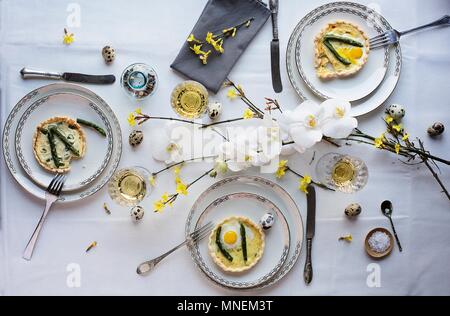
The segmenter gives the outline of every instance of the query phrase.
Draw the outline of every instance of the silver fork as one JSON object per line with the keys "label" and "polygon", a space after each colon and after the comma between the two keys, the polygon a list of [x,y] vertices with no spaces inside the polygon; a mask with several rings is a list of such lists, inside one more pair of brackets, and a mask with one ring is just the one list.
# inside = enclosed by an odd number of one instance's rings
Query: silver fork
{"label": "silver fork", "polygon": [[384,33],[374,37],[370,39],[369,44],[370,42],[370,49],[374,49],[399,42],[401,36],[421,30],[427,28],[442,25],[450,25],[450,15],[446,15],[441,18],[433,22],[414,28],[401,32],[394,29],[388,31]]}
{"label": "silver fork", "polygon": [[64,185],[67,176],[61,174],[57,174],[52,180],[46,190],[45,196],[46,200],[46,205],[43,213],[34,232],[29,241],[24,252],[23,257],[26,260],[31,260],[35,246],[44,222],[51,207],[53,203],[57,201]]}
{"label": "silver fork", "polygon": [[137,274],[141,274],[140,275],[148,273],[155,268],[156,265],[166,257],[175,251],[187,244],[193,242],[197,242],[209,235],[212,230],[213,226],[213,222],[208,222],[207,224],[191,233],[187,239],[183,242],[160,256],[148,261],[142,263],[138,266],[137,270]]}

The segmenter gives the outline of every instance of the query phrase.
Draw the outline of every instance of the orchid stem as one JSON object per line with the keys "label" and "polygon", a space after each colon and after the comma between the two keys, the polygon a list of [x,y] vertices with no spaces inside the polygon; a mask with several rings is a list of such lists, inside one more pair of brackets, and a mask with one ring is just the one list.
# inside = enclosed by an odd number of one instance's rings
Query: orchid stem
{"label": "orchid stem", "polygon": [[197,160],[202,160],[218,157],[215,155],[210,155],[212,156],[207,156],[199,157],[188,159],[175,163],[172,164],[156,172],[152,173],[152,176],[156,176],[161,173],[165,171],[170,169],[188,162],[191,162]]}

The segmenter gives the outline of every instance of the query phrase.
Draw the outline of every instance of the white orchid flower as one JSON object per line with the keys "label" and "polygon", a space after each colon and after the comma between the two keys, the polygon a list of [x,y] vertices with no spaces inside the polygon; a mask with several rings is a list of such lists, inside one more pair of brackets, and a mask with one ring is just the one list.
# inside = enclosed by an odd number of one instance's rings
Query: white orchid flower
{"label": "white orchid flower", "polygon": [[[255,166],[275,169],[278,164],[278,157],[280,153],[282,145],[280,138],[280,129],[278,123],[267,113],[263,120],[255,119],[250,122],[246,122],[245,126],[241,126],[227,129],[228,140],[219,146],[219,155],[220,159],[227,161],[228,166],[231,171],[239,171]],[[275,159],[276,163],[272,163]]]}
{"label": "white orchid flower", "polygon": [[244,170],[252,166],[252,157],[254,157],[256,152],[255,148],[250,148],[249,144],[247,141],[246,137],[236,137],[219,145],[219,159],[227,162],[228,169],[235,172],[239,171]]}
{"label": "white orchid flower", "polygon": [[179,162],[183,160],[183,147],[179,140],[175,139],[172,134],[172,131],[176,128],[180,126],[180,124],[170,122],[166,124],[164,128],[159,128],[153,132],[157,133],[157,137],[153,137],[151,149],[152,151],[152,155],[155,160],[164,162],[168,164],[175,162]]}
{"label": "white orchid flower", "polygon": [[296,150],[301,153],[305,152],[306,150],[314,145],[321,140],[323,136],[322,129],[322,125],[324,118],[324,108],[309,100],[302,102],[294,111],[285,111],[280,120],[282,129],[287,133],[294,143],[293,145]]}
{"label": "white orchid flower", "polygon": [[153,157],[156,160],[164,162],[167,164],[179,162],[185,160],[194,158],[211,156],[216,154],[215,151],[217,144],[223,141],[222,137],[211,129],[201,129],[195,125],[176,122],[169,122],[164,125],[164,128],[158,127],[152,131],[153,136],[151,149]]}
{"label": "white orchid flower", "polygon": [[333,138],[343,138],[348,137],[351,132],[358,126],[358,122],[354,117],[350,116],[351,106],[349,102],[337,99],[330,99],[325,101],[320,105],[323,109],[325,114],[325,119],[323,123],[322,129],[323,135]]}

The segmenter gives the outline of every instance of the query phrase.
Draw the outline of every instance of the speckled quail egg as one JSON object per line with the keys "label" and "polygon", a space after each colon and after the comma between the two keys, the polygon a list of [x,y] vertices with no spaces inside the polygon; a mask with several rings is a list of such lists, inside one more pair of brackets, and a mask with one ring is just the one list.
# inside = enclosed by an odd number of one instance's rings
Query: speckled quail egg
{"label": "speckled quail egg", "polygon": [[390,115],[394,120],[400,120],[404,117],[406,113],[404,108],[402,105],[398,104],[392,104],[386,109],[386,113]]}
{"label": "speckled quail egg", "polygon": [[134,147],[137,146],[142,143],[143,139],[143,132],[138,130],[135,130],[131,132],[129,136],[129,144]]}
{"label": "speckled quail egg", "polygon": [[134,221],[136,222],[141,220],[144,216],[144,210],[142,206],[136,206],[131,209],[130,214],[133,220]]}
{"label": "speckled quail egg", "polygon": [[222,112],[222,104],[219,102],[216,102],[208,104],[207,111],[210,118],[214,120],[220,116]]}
{"label": "speckled quail egg", "polygon": [[275,218],[273,214],[271,213],[266,213],[261,217],[260,222],[261,227],[265,230],[267,230],[271,228],[275,222]]}
{"label": "speckled quail egg", "polygon": [[427,133],[432,137],[440,135],[444,132],[445,128],[443,123],[439,122],[437,122],[435,123],[427,129]]}
{"label": "speckled quail egg", "polygon": [[115,57],[115,49],[110,46],[105,46],[102,50],[102,55],[106,63],[111,63],[114,61]]}
{"label": "speckled quail egg", "polygon": [[357,203],[352,203],[345,208],[345,212],[344,212],[346,216],[350,217],[354,217],[358,216],[361,212],[362,210],[361,206]]}

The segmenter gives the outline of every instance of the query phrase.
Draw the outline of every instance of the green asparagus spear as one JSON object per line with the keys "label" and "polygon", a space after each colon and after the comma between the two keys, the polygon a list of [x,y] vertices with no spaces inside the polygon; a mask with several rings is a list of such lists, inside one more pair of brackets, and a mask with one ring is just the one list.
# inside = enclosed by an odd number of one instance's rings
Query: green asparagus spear
{"label": "green asparagus spear", "polygon": [[232,261],[233,261],[233,257],[224,249],[220,239],[220,236],[222,227],[220,226],[219,226],[216,233],[216,243],[220,251],[225,257],[227,260]]}
{"label": "green asparagus spear", "polygon": [[328,34],[324,36],[324,40],[333,40],[345,43],[354,46],[361,47],[365,46],[363,44],[357,41],[350,38],[345,37],[337,35],[332,34]]}
{"label": "green asparagus spear", "polygon": [[61,163],[61,159],[62,158],[58,157],[56,146],[55,138],[52,130],[51,130],[45,134],[47,135],[49,141],[51,152],[52,158],[56,167],[57,168],[58,168],[64,164]]}
{"label": "green asparagus spear", "polygon": [[247,260],[247,247],[246,234],[245,227],[243,223],[240,223],[240,228],[241,240],[243,256],[245,263]]}
{"label": "green asparagus spear", "polygon": [[338,60],[345,65],[350,65],[351,63],[349,60],[343,57],[337,52],[329,41],[330,40],[324,40],[323,42],[325,46],[329,49]]}
{"label": "green asparagus spear", "polygon": [[51,134],[53,134],[57,136],[66,146],[69,150],[73,152],[76,156],[80,156],[80,154],[79,150],[74,147],[73,145],[67,138],[56,126],[52,126],[49,130]]}
{"label": "green asparagus spear", "polygon": [[77,118],[77,123],[78,123],[85,126],[90,127],[94,129],[99,133],[105,137],[106,137],[106,133],[103,128],[100,127],[96,124],[83,119]]}

